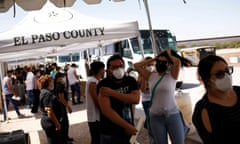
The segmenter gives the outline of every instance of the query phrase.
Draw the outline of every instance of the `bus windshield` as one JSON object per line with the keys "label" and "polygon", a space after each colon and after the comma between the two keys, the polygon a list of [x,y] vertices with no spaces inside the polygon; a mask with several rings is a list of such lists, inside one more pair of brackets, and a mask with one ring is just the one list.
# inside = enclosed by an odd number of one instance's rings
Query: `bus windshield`
{"label": "bus windshield", "polygon": [[[153,30],[155,38],[157,49],[158,51],[162,51],[168,48],[169,48],[175,51],[178,51],[176,40],[176,37],[168,30]],[[151,41],[150,31],[148,30],[140,30],[141,38],[141,42],[143,46],[144,52],[144,54],[153,54],[152,42]],[[137,41],[137,39],[135,38],[130,40],[133,46],[133,49],[134,53],[139,54],[141,53],[141,49],[135,44]]]}

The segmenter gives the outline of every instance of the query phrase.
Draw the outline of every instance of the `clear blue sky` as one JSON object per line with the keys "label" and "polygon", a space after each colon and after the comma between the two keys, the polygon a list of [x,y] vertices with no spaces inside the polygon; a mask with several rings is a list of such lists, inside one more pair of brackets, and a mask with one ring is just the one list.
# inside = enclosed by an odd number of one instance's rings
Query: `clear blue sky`
{"label": "clear blue sky", "polygon": [[[240,9],[240,0],[185,0],[188,2],[184,5],[183,0],[148,0],[152,24],[153,28],[164,29],[168,29],[175,33],[177,40],[183,40],[201,38],[217,37],[226,36],[240,35]],[[113,20],[138,20],[140,28],[148,28],[148,25],[146,11],[142,0],[126,0],[123,2],[112,2],[108,0],[102,0],[103,2],[99,4],[95,5],[88,5],[82,0],[77,0],[72,8],[80,12],[90,16]],[[11,9],[5,13],[0,13],[0,32],[10,29],[12,27],[28,13],[20,8],[17,8],[16,12],[16,16],[17,17],[13,18],[13,9]]]}

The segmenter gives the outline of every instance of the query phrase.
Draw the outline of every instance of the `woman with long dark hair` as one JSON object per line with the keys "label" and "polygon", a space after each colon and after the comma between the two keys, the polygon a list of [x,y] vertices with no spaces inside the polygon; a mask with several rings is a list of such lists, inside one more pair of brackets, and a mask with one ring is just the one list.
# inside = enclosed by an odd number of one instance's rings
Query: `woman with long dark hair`
{"label": "woman with long dark hair", "polygon": [[[140,62],[134,64],[135,69],[149,82],[149,86],[151,94],[150,106],[149,111],[149,119],[150,129],[152,133],[154,143],[159,144],[168,144],[168,134],[169,134],[172,144],[184,144],[186,134],[185,129],[189,130],[184,123],[183,118],[176,101],[175,96],[175,92],[176,84],[181,66],[181,61],[174,51],[168,50],[161,52],[158,56],[153,59],[146,59]],[[149,64],[153,63],[154,60],[156,63],[155,65],[156,71],[150,71],[145,68]]]}

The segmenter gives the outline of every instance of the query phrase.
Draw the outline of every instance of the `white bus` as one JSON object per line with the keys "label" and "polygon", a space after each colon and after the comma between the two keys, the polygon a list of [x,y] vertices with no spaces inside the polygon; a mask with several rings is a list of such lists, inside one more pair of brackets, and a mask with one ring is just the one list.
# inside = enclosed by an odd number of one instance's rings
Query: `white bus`
{"label": "white bus", "polygon": [[[106,64],[107,59],[112,55],[114,54],[118,54],[122,56],[125,62],[125,65],[126,69],[133,66],[133,63],[137,62],[143,59],[142,51],[141,50],[139,46],[139,43],[137,38],[130,38],[132,39],[127,39],[120,41],[116,43],[101,47],[94,48],[90,48],[86,50],[76,53],[61,56],[57,56],[57,61],[56,61],[59,66],[63,66],[67,63],[75,63],[80,66],[80,73],[83,78],[86,78],[86,70],[83,70],[85,62],[86,59],[90,59],[90,61],[96,60],[97,59],[102,61]],[[168,30],[153,30],[155,38],[155,42],[157,49],[157,51],[162,51],[168,48],[169,48],[175,51],[178,51],[176,40],[176,37]],[[149,30],[140,30],[141,38],[141,43],[143,47],[144,53],[144,57],[149,56],[154,56],[151,39],[150,32]]]}
{"label": "white bus", "polygon": [[[115,54],[120,54],[123,58],[125,62],[126,68],[131,67],[134,63],[139,61],[143,59],[142,52],[139,46],[138,39],[136,38],[130,38],[132,39],[127,39],[101,48],[97,48],[89,49],[89,55],[93,56],[98,58],[104,62],[112,55]],[[156,44],[157,48],[158,51],[162,51],[168,48],[170,48],[173,50],[178,51],[178,50],[176,42],[176,37],[168,30],[153,30],[155,37]],[[153,52],[152,43],[149,30],[140,30],[141,38],[141,43],[143,47],[144,52],[144,56],[154,56]]]}

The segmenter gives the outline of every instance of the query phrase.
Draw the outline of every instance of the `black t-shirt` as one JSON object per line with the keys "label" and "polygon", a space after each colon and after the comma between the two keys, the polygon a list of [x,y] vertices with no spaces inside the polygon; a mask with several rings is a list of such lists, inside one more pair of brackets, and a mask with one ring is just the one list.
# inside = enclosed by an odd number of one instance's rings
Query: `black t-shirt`
{"label": "black t-shirt", "polygon": [[[237,101],[235,105],[231,106],[224,106],[214,103],[210,102],[208,99],[207,94],[204,95],[202,99],[198,101],[195,107],[192,118],[193,123],[195,126],[198,132],[204,143],[205,144],[239,144],[240,142],[240,136],[239,132],[240,128],[240,87],[238,87],[234,86],[234,91],[236,92],[237,96]],[[212,129],[212,133],[210,133],[206,130],[202,121],[202,119],[201,115],[202,109],[207,109],[209,118],[211,125]]]}
{"label": "black t-shirt", "polygon": [[64,114],[62,105],[58,98],[54,95],[50,91],[46,89],[42,89],[40,95],[40,109],[42,113],[42,119],[46,122],[52,123],[47,116],[47,112],[45,111],[45,107],[51,107],[56,117],[59,122],[64,118]]}
{"label": "black t-shirt", "polygon": [[56,96],[60,93],[63,93],[64,94],[64,98],[67,102],[68,100],[68,99],[65,88],[64,84],[63,84],[60,82],[56,82],[56,83],[55,87],[54,92]]}
{"label": "black t-shirt", "polygon": [[[97,90],[98,92],[101,87],[108,87],[112,89],[126,94],[129,93],[134,90],[139,90],[138,85],[136,81],[133,77],[127,76],[125,76],[122,81],[121,83],[116,83],[109,78],[106,78],[100,81],[97,87]],[[131,104],[127,104],[121,101],[110,96],[109,99],[110,97],[111,108],[117,112],[122,118],[126,120],[133,125],[134,118],[133,117],[132,106]],[[107,135],[116,135],[114,136],[125,134],[125,130],[121,127],[117,125],[111,121],[101,113],[100,114],[100,119],[101,133]]]}

